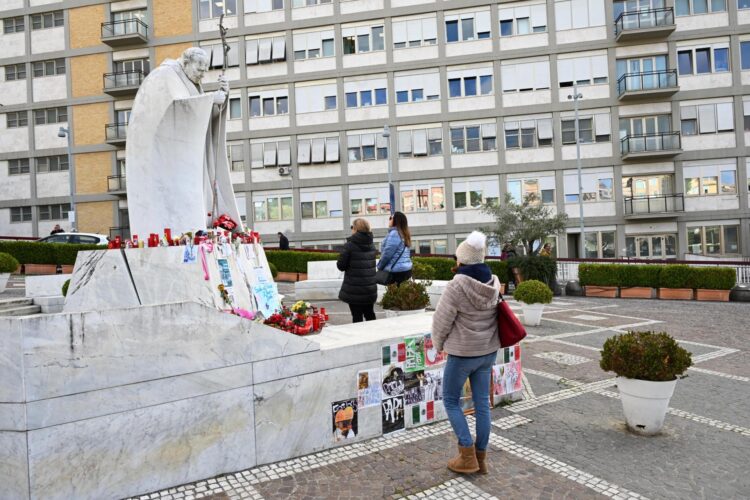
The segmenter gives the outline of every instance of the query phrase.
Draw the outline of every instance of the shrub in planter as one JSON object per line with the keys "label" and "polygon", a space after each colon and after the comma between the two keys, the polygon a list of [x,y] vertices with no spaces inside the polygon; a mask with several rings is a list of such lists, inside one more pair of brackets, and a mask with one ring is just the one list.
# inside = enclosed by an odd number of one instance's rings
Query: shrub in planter
{"label": "shrub in planter", "polygon": [[578,270],[579,281],[582,286],[601,286],[616,287],[620,285],[619,266],[612,264],[580,264]]}
{"label": "shrub in planter", "polygon": [[532,256],[520,256],[509,259],[507,264],[510,269],[517,268],[524,280],[537,280],[546,284],[552,289],[556,280],[557,264],[554,258],[544,256],[534,255]]}
{"label": "shrub in planter", "polygon": [[692,276],[691,287],[696,289],[696,300],[729,301],[730,290],[735,286],[736,280],[736,270],[726,267],[697,267],[692,269]]}
{"label": "shrub in planter", "polygon": [[277,277],[278,273],[278,271],[275,265],[274,264],[269,262],[269,268],[274,279]]}
{"label": "shrub in planter", "polygon": [[550,303],[553,297],[553,291],[544,283],[537,280],[530,280],[519,283],[513,295],[516,300],[522,302],[523,320],[524,324],[530,326],[538,326],[541,322],[544,305]]}
{"label": "shrub in planter", "polygon": [[381,301],[381,306],[386,310],[409,311],[425,309],[430,302],[430,299],[427,290],[431,283],[427,282],[419,282],[411,280],[407,280],[398,285],[394,284],[388,285]]}
{"label": "shrub in planter", "polygon": [[660,273],[664,266],[660,265],[654,265],[646,264],[644,265],[618,265],[619,271],[620,286],[625,287],[638,287],[659,288]]}
{"label": "shrub in planter", "polygon": [[672,299],[689,300],[693,298],[692,283],[692,279],[694,269],[687,265],[666,265],[660,273],[659,284],[659,299]]}
{"label": "shrub in planter", "polygon": [[435,279],[435,275],[436,273],[435,268],[427,264],[420,262],[413,262],[412,271],[412,276],[414,279],[427,280],[431,280]]}
{"label": "shrub in planter", "polygon": [[63,284],[61,289],[62,293],[63,296],[67,296],[68,289],[70,284],[70,279],[67,279]]}
{"label": "shrub in planter", "polygon": [[0,274],[8,273],[12,273],[16,271],[19,266],[18,260],[11,255],[7,253],[0,253]]}
{"label": "shrub in planter", "polygon": [[447,281],[453,279],[454,274],[452,270],[456,263],[454,259],[442,257],[420,257],[416,256],[412,258],[413,264],[418,263],[428,265],[434,269],[435,275],[433,279],[438,280],[443,280]]}

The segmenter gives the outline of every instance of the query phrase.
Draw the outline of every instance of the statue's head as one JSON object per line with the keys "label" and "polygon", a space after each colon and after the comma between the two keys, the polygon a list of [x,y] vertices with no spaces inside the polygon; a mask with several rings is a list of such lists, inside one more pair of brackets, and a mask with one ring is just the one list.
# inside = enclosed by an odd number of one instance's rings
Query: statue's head
{"label": "statue's head", "polygon": [[200,84],[205,74],[209,68],[209,60],[208,56],[204,50],[198,47],[192,47],[185,50],[180,57],[179,61],[185,73],[192,82],[196,84]]}

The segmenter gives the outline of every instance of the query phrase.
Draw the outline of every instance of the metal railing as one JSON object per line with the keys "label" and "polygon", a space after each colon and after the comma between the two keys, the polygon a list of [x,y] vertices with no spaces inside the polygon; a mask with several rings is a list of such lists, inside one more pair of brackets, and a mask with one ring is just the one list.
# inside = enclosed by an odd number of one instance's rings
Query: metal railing
{"label": "metal railing", "polygon": [[628,135],[621,139],[621,154],[624,155],[632,153],[645,153],[652,152],[656,153],[666,151],[675,151],[681,149],[681,138],[679,132],[664,132],[660,133],[637,135]]}
{"label": "metal railing", "polygon": [[127,131],[128,123],[113,123],[105,125],[106,140],[112,141],[115,140],[126,140],[127,136]]}
{"label": "metal railing", "polygon": [[750,261],[742,260],[737,259],[722,261],[718,260],[710,261],[692,261],[672,259],[665,260],[629,259],[557,259],[557,277],[558,281],[578,280],[578,266],[582,263],[615,264],[685,264],[696,267],[730,267],[735,269],[737,278],[737,284],[750,284]]}
{"label": "metal railing", "polygon": [[680,212],[684,211],[684,198],[682,193],[677,194],[673,194],[649,196],[625,197],[624,202],[624,210],[625,215],[632,215],[658,213],[663,213]]}
{"label": "metal railing", "polygon": [[616,36],[625,31],[632,30],[671,26],[675,24],[673,7],[642,10],[631,12],[624,12],[619,15],[615,21],[615,34]]}
{"label": "metal railing", "polygon": [[677,72],[674,68],[670,70],[663,70],[635,73],[627,73],[620,77],[617,82],[617,86],[618,96],[622,96],[625,92],[646,91],[664,89],[677,89]]}
{"label": "metal railing", "polygon": [[106,73],[103,75],[104,87],[105,91],[110,90],[139,86],[143,81],[146,75],[143,71],[136,70],[130,71]]}
{"label": "metal railing", "polygon": [[126,175],[112,175],[107,177],[108,185],[108,192],[125,191],[126,189]]}
{"label": "metal railing", "polygon": [[101,23],[101,38],[107,38],[117,37],[125,35],[142,35],[144,38],[148,36],[148,26],[142,21],[138,19],[128,19],[124,20]]}

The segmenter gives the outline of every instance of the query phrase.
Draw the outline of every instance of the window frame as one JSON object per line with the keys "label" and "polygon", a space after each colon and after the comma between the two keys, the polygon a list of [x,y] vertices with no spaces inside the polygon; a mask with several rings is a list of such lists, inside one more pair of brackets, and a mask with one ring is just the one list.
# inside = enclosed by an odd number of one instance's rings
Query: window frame
{"label": "window frame", "polygon": [[17,175],[21,175],[30,174],[30,163],[31,163],[29,158],[19,158],[15,159],[8,159],[8,176]]}
{"label": "window frame", "polygon": [[64,26],[64,10],[57,10],[55,11],[47,12],[43,13],[33,14],[30,17],[32,31],[35,31],[45,29],[50,29]]}
{"label": "window frame", "polygon": [[[37,78],[62,75],[66,75],[66,67],[65,58],[52,59],[32,62],[32,72],[33,78]],[[48,72],[50,64],[52,67],[52,73]]]}
{"label": "window frame", "polygon": [[[5,65],[4,68],[5,81],[17,81],[26,80],[27,76],[26,63],[18,63],[14,64]],[[14,77],[9,78],[10,74]],[[12,67],[12,71],[10,70]]]}
{"label": "window frame", "polygon": [[[32,222],[33,218],[31,206],[23,206],[19,207],[11,207],[9,211],[10,224],[19,223]],[[14,214],[14,211],[17,212],[17,215]]]}
{"label": "window frame", "polygon": [[24,16],[16,16],[16,17],[3,18],[3,34],[9,34],[20,33],[25,32],[25,27],[26,25]]}
{"label": "window frame", "polygon": [[69,162],[68,155],[65,154],[61,155],[56,155],[36,157],[35,162],[36,173],[45,173],[56,172],[69,171]]}

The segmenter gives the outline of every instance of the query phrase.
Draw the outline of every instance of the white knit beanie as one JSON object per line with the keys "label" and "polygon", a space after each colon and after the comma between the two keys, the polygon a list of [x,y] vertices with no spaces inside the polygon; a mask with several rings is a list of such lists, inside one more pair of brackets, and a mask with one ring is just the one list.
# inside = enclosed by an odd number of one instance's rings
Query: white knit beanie
{"label": "white knit beanie", "polygon": [[486,236],[482,233],[478,231],[473,231],[458,247],[456,251],[456,258],[459,263],[467,265],[482,263],[485,259],[485,254]]}

